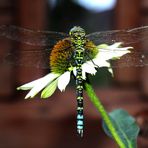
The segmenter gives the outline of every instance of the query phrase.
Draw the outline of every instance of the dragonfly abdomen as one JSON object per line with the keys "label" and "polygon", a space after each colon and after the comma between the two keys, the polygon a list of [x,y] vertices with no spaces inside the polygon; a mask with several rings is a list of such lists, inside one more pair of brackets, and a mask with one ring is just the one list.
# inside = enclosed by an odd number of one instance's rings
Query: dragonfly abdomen
{"label": "dragonfly abdomen", "polygon": [[84,52],[82,48],[77,48],[75,52],[75,57],[76,73],[76,87],[77,103],[77,129],[78,135],[79,133],[82,138],[83,134],[83,128],[84,124],[83,119],[84,119],[83,112],[83,86],[82,71],[83,57],[84,59],[83,54]]}

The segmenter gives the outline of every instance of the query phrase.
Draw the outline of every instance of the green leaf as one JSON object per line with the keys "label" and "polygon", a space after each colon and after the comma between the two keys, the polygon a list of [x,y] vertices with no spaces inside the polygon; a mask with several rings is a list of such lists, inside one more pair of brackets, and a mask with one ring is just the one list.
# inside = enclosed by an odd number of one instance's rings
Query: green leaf
{"label": "green leaf", "polygon": [[47,98],[51,96],[55,91],[57,87],[57,85],[58,79],[55,80],[48,85],[47,86],[42,92],[41,94],[41,98]]}
{"label": "green leaf", "polygon": [[[117,109],[110,113],[109,114],[110,119],[111,119],[114,126],[117,132],[122,140],[126,146],[128,148],[136,148],[137,142],[136,144],[138,134],[140,129],[139,128],[137,124],[136,123],[135,119],[131,116],[125,111],[121,109]],[[109,130],[108,129],[107,125],[103,122],[103,128],[105,132],[108,136],[112,137],[112,136]]]}

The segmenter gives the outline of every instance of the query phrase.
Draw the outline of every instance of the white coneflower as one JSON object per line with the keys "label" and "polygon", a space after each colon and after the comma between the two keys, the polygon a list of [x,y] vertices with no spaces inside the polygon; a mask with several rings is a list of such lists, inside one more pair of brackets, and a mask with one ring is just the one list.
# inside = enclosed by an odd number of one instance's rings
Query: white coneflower
{"label": "white coneflower", "polygon": [[[65,62],[70,63],[69,58],[71,55],[72,51],[66,50],[68,51],[63,51],[64,47],[65,46],[69,46],[69,45],[68,41],[66,44],[61,41],[53,48],[50,58],[50,64],[52,72],[43,77],[23,85],[17,88],[19,90],[30,90],[30,92],[26,95],[25,99],[32,98],[41,91],[42,91],[41,96],[41,98],[47,98],[51,96],[55,91],[57,87],[61,90],[59,91],[64,91],[66,87],[69,84],[71,75],[72,72],[75,76],[76,74],[76,67],[71,64],[69,65],[71,66],[67,67],[67,63],[65,65]],[[90,74],[95,75],[96,71],[96,67],[108,67],[109,72],[113,72],[112,71],[110,64],[108,60],[113,59],[118,59],[122,56],[131,52],[127,49],[131,49],[133,47],[120,47],[122,43],[118,42],[111,45],[102,44],[98,46],[95,46],[95,51],[92,59],[91,61],[88,57],[82,65],[82,73],[83,79],[86,79],[86,73]],[[61,47],[59,50],[59,46]]]}

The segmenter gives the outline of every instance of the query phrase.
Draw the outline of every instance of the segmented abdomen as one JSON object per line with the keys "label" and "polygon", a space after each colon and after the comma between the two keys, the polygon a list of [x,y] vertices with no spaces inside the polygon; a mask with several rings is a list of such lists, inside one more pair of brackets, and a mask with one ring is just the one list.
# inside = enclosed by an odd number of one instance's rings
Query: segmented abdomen
{"label": "segmented abdomen", "polygon": [[83,86],[82,71],[83,57],[83,53],[84,51],[80,48],[81,49],[76,49],[75,54],[74,58],[75,56],[76,71],[76,87],[77,103],[77,129],[78,135],[79,133],[82,138],[83,134],[83,125],[84,127],[83,120],[84,118],[83,113]]}

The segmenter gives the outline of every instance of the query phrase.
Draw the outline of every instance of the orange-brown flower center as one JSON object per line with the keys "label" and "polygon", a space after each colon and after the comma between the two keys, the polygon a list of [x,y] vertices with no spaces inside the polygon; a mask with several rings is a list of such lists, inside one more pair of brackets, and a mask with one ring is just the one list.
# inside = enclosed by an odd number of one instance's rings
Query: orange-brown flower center
{"label": "orange-brown flower center", "polygon": [[[74,46],[73,47],[69,38],[65,38],[67,39],[64,39],[58,42],[57,43],[53,48],[51,52],[50,59],[50,63],[51,71],[57,73],[61,73],[61,74],[65,72],[66,71],[68,71],[68,67],[69,69],[72,65],[74,68],[75,64],[75,59],[73,57],[74,50],[76,50],[76,48]],[[94,58],[98,52],[98,51],[96,47],[93,42],[92,42],[88,40],[87,39],[86,45],[84,47],[86,54],[84,52],[84,56],[83,63],[90,60]]]}

